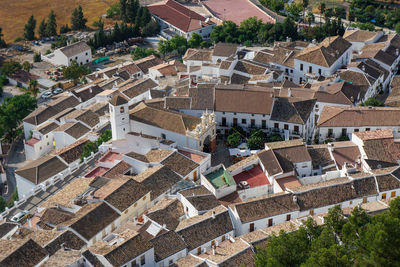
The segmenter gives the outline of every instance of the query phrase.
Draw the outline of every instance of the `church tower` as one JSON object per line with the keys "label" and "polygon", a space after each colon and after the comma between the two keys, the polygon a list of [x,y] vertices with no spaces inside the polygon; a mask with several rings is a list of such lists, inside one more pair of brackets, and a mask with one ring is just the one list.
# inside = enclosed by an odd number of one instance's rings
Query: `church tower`
{"label": "church tower", "polygon": [[110,115],[110,119],[112,134],[112,140],[125,139],[125,134],[129,132],[130,130],[129,111],[129,107],[128,102],[125,98],[120,95],[116,95],[110,100],[109,105]]}

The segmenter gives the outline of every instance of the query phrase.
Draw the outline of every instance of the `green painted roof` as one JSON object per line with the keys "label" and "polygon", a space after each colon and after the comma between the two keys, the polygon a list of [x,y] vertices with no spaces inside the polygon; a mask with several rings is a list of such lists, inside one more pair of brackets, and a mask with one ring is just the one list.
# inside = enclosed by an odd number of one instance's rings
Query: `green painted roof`
{"label": "green painted roof", "polygon": [[232,176],[228,171],[222,168],[219,169],[206,175],[206,177],[211,183],[217,189],[222,187],[226,185],[228,186],[235,185],[235,182]]}

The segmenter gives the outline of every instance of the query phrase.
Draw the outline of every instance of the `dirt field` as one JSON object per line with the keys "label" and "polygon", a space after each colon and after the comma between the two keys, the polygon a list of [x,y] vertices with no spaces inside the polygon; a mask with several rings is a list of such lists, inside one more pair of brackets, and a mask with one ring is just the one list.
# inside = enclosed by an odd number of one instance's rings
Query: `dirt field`
{"label": "dirt field", "polygon": [[82,6],[85,16],[88,20],[87,26],[89,26],[103,14],[108,8],[110,4],[119,1],[117,0],[0,0],[0,27],[2,27],[5,39],[9,42],[14,40],[18,37],[23,35],[24,26],[26,23],[30,15],[34,15],[37,21],[36,31],[41,20],[47,17],[52,8],[56,14],[58,27],[59,26],[66,23],[70,24],[70,17],[74,8],[80,5]]}

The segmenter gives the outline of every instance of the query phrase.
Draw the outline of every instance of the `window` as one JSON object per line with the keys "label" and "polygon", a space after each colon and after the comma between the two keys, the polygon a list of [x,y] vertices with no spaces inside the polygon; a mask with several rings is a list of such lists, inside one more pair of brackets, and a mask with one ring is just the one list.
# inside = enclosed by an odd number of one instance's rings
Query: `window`
{"label": "window", "polygon": [[294,126],[294,131],[298,133],[299,131],[299,126],[294,125],[296,126]]}
{"label": "window", "polygon": [[76,55],[75,59],[77,60],[78,58]]}
{"label": "window", "polygon": [[139,266],[136,261],[136,260],[132,262],[131,265],[133,267],[138,267]]}
{"label": "window", "polygon": [[190,212],[189,211],[188,207],[186,207],[186,213]]}
{"label": "window", "polygon": [[146,198],[146,196],[145,196],[141,199],[145,200]]}
{"label": "window", "polygon": [[391,193],[391,198],[397,197],[396,196],[396,192],[394,191],[392,192]]}
{"label": "window", "polygon": [[322,73],[321,69],[318,69],[318,70],[319,75],[323,74]]}
{"label": "window", "polygon": [[261,128],[264,129],[266,129],[266,120],[262,120],[262,124]]}
{"label": "window", "polygon": [[318,110],[319,107],[317,103],[315,106]]}
{"label": "window", "polygon": [[49,142],[47,142],[47,145],[49,145]]}
{"label": "window", "polygon": [[279,123],[274,123],[274,128],[277,129],[279,128]]}
{"label": "window", "polygon": [[287,67],[285,70],[286,74],[290,73],[289,72],[289,69]]}
{"label": "window", "polygon": [[225,241],[225,236],[222,236],[221,240],[222,242]]}
{"label": "window", "polygon": [[357,129],[354,129],[354,132],[359,132],[359,129],[355,128]]}
{"label": "window", "polygon": [[304,64],[300,64],[300,71],[303,71],[304,66],[302,65]]}
{"label": "window", "polygon": [[299,79],[299,83],[302,84],[303,78],[300,77]]}
{"label": "window", "polygon": [[169,265],[172,265],[173,263],[173,259],[170,259],[169,261]]}
{"label": "window", "polygon": [[201,247],[197,248],[197,254],[200,255],[201,253]]}
{"label": "window", "polygon": [[88,55],[88,52],[86,52],[85,55]]}
{"label": "window", "polygon": [[222,114],[225,114],[225,112],[222,112]]}
{"label": "window", "polygon": [[347,129],[346,128],[342,128],[342,136],[346,136],[347,134]]}
{"label": "window", "polygon": [[226,117],[222,117],[222,123],[221,121],[222,126],[226,126]]}
{"label": "window", "polygon": [[328,137],[332,137],[333,135],[333,129],[328,129]]}
{"label": "window", "polygon": [[249,232],[253,232],[254,230],[254,223],[250,223],[249,230]]}
{"label": "window", "polygon": [[40,150],[42,150],[42,147],[40,147]]}
{"label": "window", "polygon": [[314,210],[312,208],[309,213],[312,217],[314,214]]}
{"label": "window", "polygon": [[365,196],[363,199],[363,203],[367,203],[367,198]]}
{"label": "window", "polygon": [[125,132],[125,128],[123,128],[124,133]]}
{"label": "window", "polygon": [[86,62],[87,63],[90,61],[87,59]]}
{"label": "window", "polygon": [[255,127],[255,119],[251,119],[251,127]]}
{"label": "window", "polygon": [[163,133],[161,133],[161,137],[162,139],[166,139],[166,135]]}
{"label": "window", "polygon": [[237,126],[238,122],[238,119],[237,118],[233,118],[233,126]]}
{"label": "window", "polygon": [[145,263],[145,255],[142,255],[140,258],[141,265],[144,265]]}
{"label": "window", "polygon": [[382,199],[386,199],[387,194],[385,193],[382,194]]}
{"label": "window", "polygon": [[366,131],[370,131],[370,128],[366,128]]}
{"label": "window", "polygon": [[309,66],[309,73],[312,73],[312,66]]}
{"label": "window", "polygon": [[235,113],[234,111],[234,115],[237,115],[236,111]]}
{"label": "window", "polygon": [[242,124],[246,124],[247,123],[246,119],[242,119]]}
{"label": "window", "polygon": [[292,70],[291,68],[290,73],[293,73],[293,69]]}
{"label": "window", "polygon": [[212,240],[211,242],[211,246],[215,246],[215,240]]}
{"label": "window", "polygon": [[269,219],[268,220],[268,227],[274,226],[273,225],[273,219],[271,218]]}
{"label": "window", "polygon": [[124,107],[120,107],[120,113],[124,113]]}
{"label": "window", "polygon": [[289,215],[286,215],[286,221],[290,221],[291,219],[291,214],[287,214]]}
{"label": "window", "polygon": [[284,124],[284,129],[286,130],[290,129],[289,128],[288,124]]}

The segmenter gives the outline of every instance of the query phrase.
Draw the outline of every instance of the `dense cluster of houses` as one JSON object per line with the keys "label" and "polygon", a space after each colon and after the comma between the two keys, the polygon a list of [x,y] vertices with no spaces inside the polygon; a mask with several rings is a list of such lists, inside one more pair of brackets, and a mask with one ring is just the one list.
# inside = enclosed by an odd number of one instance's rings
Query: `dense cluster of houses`
{"label": "dense cluster of houses", "polygon": [[[5,220],[0,225],[0,266],[239,266],[254,266],[253,254],[256,248],[266,244],[269,237],[281,230],[292,231],[298,229],[309,216],[321,225],[329,208],[338,205],[348,214],[354,206],[362,206],[367,212],[374,213],[387,209],[389,201],[400,195],[400,120],[400,111],[396,93],[400,87],[397,71],[400,44],[398,35],[349,30],[343,37],[329,37],[319,44],[291,41],[275,43],[273,47],[256,50],[231,44],[217,44],[211,49],[188,49],[182,63],[178,61],[165,62],[154,56],[131,62],[127,62],[92,73],[86,77],[88,83],[74,88],[59,95],[33,112],[23,120],[27,163],[15,172],[20,199],[24,201],[39,194],[48,193],[48,197],[32,206],[27,221],[16,223]],[[280,134],[286,141],[266,143],[264,148],[230,166],[212,162],[212,154],[217,148],[217,137],[226,135],[232,126],[240,126],[246,130],[257,128],[268,134]],[[361,107],[357,105],[383,90],[390,91],[386,104],[393,107]],[[106,129],[111,129],[112,137],[89,156],[80,157],[88,144],[97,140]],[[172,14],[180,9],[168,0],[163,8],[155,5],[154,10],[168,9]],[[0,215],[2,220],[7,218],[8,210]],[[348,141],[335,140],[344,136]],[[61,185],[53,191],[54,185]]]}

